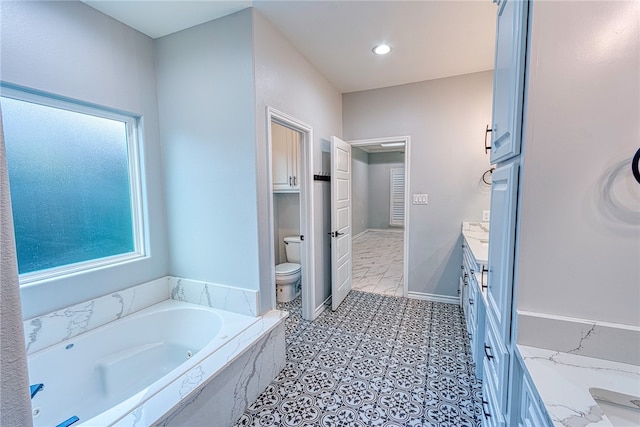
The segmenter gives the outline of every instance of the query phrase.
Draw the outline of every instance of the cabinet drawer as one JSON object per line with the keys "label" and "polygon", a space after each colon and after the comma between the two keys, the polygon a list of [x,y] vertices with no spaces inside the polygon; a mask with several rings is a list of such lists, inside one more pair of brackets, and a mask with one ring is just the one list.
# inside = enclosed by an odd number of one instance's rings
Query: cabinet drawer
{"label": "cabinet drawer", "polygon": [[484,371],[483,373],[484,381],[491,381],[495,386],[496,407],[503,413],[506,413],[506,396],[508,388],[508,378],[509,356],[507,350],[502,342],[499,338],[492,321],[488,316],[485,326],[484,355]]}
{"label": "cabinet drawer", "polygon": [[[506,427],[505,418],[503,412],[499,408],[497,404],[495,385],[491,380],[485,377],[482,386],[482,427]],[[487,369],[487,359],[484,360],[485,370]]]}

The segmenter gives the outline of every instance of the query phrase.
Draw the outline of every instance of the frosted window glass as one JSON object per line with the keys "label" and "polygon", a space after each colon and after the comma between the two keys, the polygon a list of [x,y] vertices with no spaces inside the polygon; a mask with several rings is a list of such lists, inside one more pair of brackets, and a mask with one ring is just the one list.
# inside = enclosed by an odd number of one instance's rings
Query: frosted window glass
{"label": "frosted window glass", "polygon": [[17,250],[19,273],[22,274],[135,251],[126,122],[120,121],[9,98],[2,96],[2,111]]}

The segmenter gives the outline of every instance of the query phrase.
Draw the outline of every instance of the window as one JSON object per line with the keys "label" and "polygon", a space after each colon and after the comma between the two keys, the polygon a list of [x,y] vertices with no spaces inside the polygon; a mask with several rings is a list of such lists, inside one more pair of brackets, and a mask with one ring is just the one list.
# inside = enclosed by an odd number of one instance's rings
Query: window
{"label": "window", "polygon": [[405,193],[405,172],[404,168],[390,168],[390,226],[404,226],[405,200],[404,201]]}
{"label": "window", "polygon": [[114,263],[144,255],[141,212],[137,138],[138,120],[134,117],[98,108],[2,86],[0,101],[2,113],[19,270],[21,284]]}

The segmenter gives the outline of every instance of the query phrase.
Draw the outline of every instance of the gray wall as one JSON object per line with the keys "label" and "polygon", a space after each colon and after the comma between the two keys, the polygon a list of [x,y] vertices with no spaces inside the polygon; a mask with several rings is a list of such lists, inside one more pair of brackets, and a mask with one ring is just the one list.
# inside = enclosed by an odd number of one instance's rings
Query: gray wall
{"label": "gray wall", "polygon": [[352,235],[355,236],[368,229],[369,225],[369,153],[357,147],[352,147]]}
{"label": "gray wall", "polygon": [[[332,135],[341,136],[342,130],[342,106],[340,93],[270,24],[257,11],[253,10],[253,22],[255,58],[255,87],[256,93],[255,116],[257,164],[258,174],[259,216],[262,221],[266,220],[269,202],[266,196],[269,184],[267,177],[268,154],[267,150],[266,107],[271,106],[304,122],[313,127],[313,173],[326,169],[324,152],[328,151],[328,142]],[[328,203],[329,187],[326,182],[316,181],[314,185],[314,218],[313,231],[316,249],[315,258],[315,284],[314,305],[318,309],[324,300],[330,295],[330,252],[327,217],[330,207]],[[262,224],[259,235],[260,247],[266,250],[269,246],[268,224]],[[261,257],[262,282],[270,281],[268,274],[268,257]]]}
{"label": "gray wall", "polygon": [[291,236],[300,235],[300,197],[298,193],[276,193],[274,196],[274,219],[275,225],[274,229],[275,257],[276,264],[287,262],[285,251],[285,246],[283,242],[284,237]]}
{"label": "gray wall", "polygon": [[401,227],[390,227],[390,168],[404,168],[404,153],[396,152],[391,152],[387,153],[369,153],[369,160],[369,228],[374,229],[401,229]]}
{"label": "gray wall", "polygon": [[142,116],[143,134],[142,142],[144,201],[147,212],[146,233],[148,257],[116,266],[108,267],[22,288],[23,317],[29,318],[163,276],[169,273],[166,241],[157,99],[153,40],[79,2],[2,2],[0,4],[0,41],[1,79],[6,82]]}
{"label": "gray wall", "polygon": [[247,9],[240,12],[157,39],[158,94],[160,110],[170,249],[170,271],[172,275],[248,289],[260,289],[259,264],[256,168],[252,17],[251,10]]}
{"label": "gray wall", "polygon": [[[534,2],[531,62],[537,65],[531,69],[524,141],[518,271],[517,275],[518,305],[521,310],[636,326],[640,325],[639,305],[640,299],[640,188],[631,175],[630,160],[638,148],[640,107],[640,24],[637,18],[640,11],[639,2]],[[594,34],[598,34],[599,43],[594,43]]]}
{"label": "gray wall", "polygon": [[489,209],[489,188],[482,184],[481,175],[490,167],[488,156],[484,154],[483,143],[484,128],[491,120],[493,73],[489,71],[368,91],[343,94],[344,139],[351,140],[411,135],[410,162],[410,193],[428,193],[429,205],[411,205],[408,262],[409,266],[408,285],[409,292],[457,298],[458,279],[462,254],[460,245],[461,221],[481,220],[483,209]]}

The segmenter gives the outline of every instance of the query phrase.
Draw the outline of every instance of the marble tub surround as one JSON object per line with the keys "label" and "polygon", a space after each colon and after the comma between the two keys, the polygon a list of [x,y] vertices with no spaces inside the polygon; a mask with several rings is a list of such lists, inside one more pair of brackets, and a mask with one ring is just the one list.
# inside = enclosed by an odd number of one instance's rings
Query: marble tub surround
{"label": "marble tub surround", "polygon": [[258,312],[259,294],[258,290],[250,290],[183,278],[173,277],[169,277],[169,287],[170,297],[177,300],[206,306],[245,315],[256,316]]}
{"label": "marble tub surround", "polygon": [[476,263],[481,266],[487,266],[488,262],[488,251],[489,229],[489,222],[462,222],[462,234],[475,259]]}
{"label": "marble tub surround", "polygon": [[165,277],[87,301],[44,315],[24,321],[25,341],[28,355],[30,354],[78,335],[153,305],[169,298],[169,278]]}
{"label": "marble tub surround", "polygon": [[[152,390],[148,387],[140,391],[134,397],[87,421],[86,426],[118,426],[137,427],[155,425],[194,425],[181,423],[185,416],[190,417],[203,410],[209,411],[215,409],[218,418],[209,419],[221,420],[219,425],[232,425],[231,419],[223,423],[232,413],[239,415],[244,411],[243,393],[247,393],[245,399],[251,402],[254,394],[257,396],[284,366],[284,321],[287,316],[286,312],[273,310],[260,318],[211,354],[159,390]],[[219,403],[212,405],[204,405],[199,396],[205,395],[204,390],[211,387],[227,391],[225,382],[230,382],[236,387],[235,394],[219,396]],[[123,417],[114,415],[124,412],[124,405],[131,405],[131,400],[139,403],[126,410],[127,415]],[[208,425],[201,422],[195,425]],[[235,363],[240,359],[242,363]]]}
{"label": "marble tub surround", "polygon": [[640,396],[640,366],[627,364],[521,345],[516,347],[555,426],[574,427],[613,426],[593,397],[589,389],[596,388],[634,396]]}
{"label": "marble tub surround", "polygon": [[631,326],[551,315],[518,310],[518,344],[561,352],[613,361],[633,365],[640,366],[640,328]]}
{"label": "marble tub surround", "polygon": [[256,316],[260,293],[256,290],[249,290],[182,278],[167,276],[93,299],[47,314],[24,321],[25,341],[28,355],[133,313],[170,298],[177,300],[206,306],[249,316]]}
{"label": "marble tub surround", "polygon": [[[173,384],[172,389],[139,408],[116,425],[121,426],[199,426],[212,425],[229,426],[236,422],[250,404],[258,397],[285,366],[285,324],[286,312],[274,310],[261,317],[261,320],[213,355]],[[166,408],[172,408],[167,413]]]}

